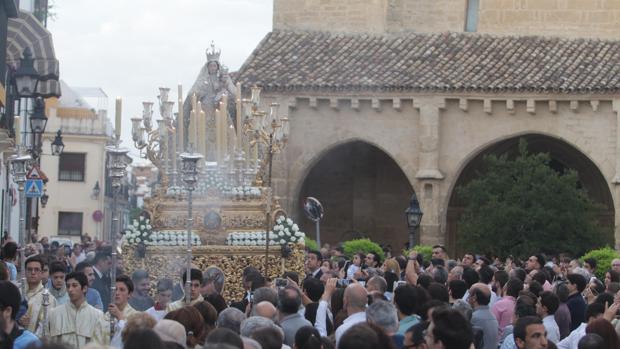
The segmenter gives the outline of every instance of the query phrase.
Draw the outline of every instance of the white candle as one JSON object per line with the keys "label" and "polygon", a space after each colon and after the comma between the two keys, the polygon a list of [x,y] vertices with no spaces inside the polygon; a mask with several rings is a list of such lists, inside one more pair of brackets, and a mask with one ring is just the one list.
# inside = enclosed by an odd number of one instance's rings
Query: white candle
{"label": "white candle", "polygon": [[122,101],[121,97],[117,97],[116,100],[115,113],[115,133],[117,140],[120,140],[121,134],[121,123],[122,105]]}
{"label": "white candle", "polygon": [[[184,122],[183,105],[183,101],[182,86],[180,83],[178,86],[178,106],[177,123],[177,127],[178,143],[180,146],[180,152],[184,152]],[[176,161],[176,155],[175,158]]]}
{"label": "white candle", "polygon": [[16,115],[14,118],[15,141],[15,144],[16,148],[20,146],[21,136],[21,117]]}

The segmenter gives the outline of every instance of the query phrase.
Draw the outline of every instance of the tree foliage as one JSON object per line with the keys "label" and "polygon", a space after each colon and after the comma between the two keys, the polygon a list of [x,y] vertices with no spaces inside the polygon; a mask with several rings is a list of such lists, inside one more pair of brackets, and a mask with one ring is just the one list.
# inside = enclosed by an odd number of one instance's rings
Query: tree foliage
{"label": "tree foliage", "polygon": [[547,153],[532,154],[528,153],[526,140],[520,139],[517,156],[512,160],[506,153],[500,156],[488,155],[484,157],[482,171],[476,179],[457,189],[457,193],[465,204],[465,210],[459,222],[458,242],[464,249],[501,256],[513,255],[524,256],[539,252],[550,254],[565,252],[578,256],[591,249],[610,243],[608,236],[598,224],[596,217],[597,206],[589,198],[585,190],[578,187],[578,176],[575,170],[568,170],[562,175],[549,166],[550,157]]}
{"label": "tree foliage", "polygon": [[594,258],[597,262],[597,267],[595,273],[597,278],[601,280],[605,280],[605,274],[611,266],[613,259],[620,258],[620,255],[617,251],[610,247],[605,247],[603,248],[589,251],[583,256],[580,259],[582,262],[589,258]]}

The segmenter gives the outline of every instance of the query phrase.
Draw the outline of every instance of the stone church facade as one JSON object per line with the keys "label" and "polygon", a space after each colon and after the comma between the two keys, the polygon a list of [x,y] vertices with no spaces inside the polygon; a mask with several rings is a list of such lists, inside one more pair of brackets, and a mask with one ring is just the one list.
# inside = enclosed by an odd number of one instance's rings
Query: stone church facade
{"label": "stone church facade", "polygon": [[[424,212],[419,239],[424,244],[444,243],[454,253],[462,204],[455,195],[455,188],[475,177],[483,155],[514,150],[520,138],[526,138],[532,150],[550,152],[555,167],[576,169],[591,198],[601,204],[600,221],[613,230],[617,245],[620,240],[619,218],[620,176],[620,40],[620,1],[590,0],[590,9],[580,8],[584,1],[558,0],[436,0],[431,2],[418,0],[274,0],[274,30],[263,39],[236,75],[244,88],[261,85],[263,103],[278,102],[291,121],[290,143],[274,160],[273,186],[285,209],[302,223],[311,236],[314,230],[299,208],[304,196],[314,196],[324,203],[326,213],[322,228],[322,239],[332,243],[363,235],[400,249],[408,237],[404,211],[414,190]],[[602,12],[611,13],[610,21],[592,25],[589,20]],[[579,19],[571,20],[571,11],[581,12]],[[582,33],[592,38],[576,38]],[[476,33],[464,32],[474,27]]]}

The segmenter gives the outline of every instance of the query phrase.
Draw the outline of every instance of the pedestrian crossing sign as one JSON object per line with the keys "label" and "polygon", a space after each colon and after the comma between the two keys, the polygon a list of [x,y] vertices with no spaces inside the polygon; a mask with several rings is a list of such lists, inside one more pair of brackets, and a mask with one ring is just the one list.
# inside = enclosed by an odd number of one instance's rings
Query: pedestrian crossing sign
{"label": "pedestrian crossing sign", "polygon": [[26,179],[25,190],[25,196],[31,198],[37,198],[42,196],[43,192],[43,181],[40,179],[28,179],[27,181]]}

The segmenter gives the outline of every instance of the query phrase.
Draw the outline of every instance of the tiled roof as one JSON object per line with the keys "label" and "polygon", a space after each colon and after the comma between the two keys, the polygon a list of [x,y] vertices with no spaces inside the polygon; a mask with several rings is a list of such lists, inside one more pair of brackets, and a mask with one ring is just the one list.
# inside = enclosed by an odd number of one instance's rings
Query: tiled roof
{"label": "tiled roof", "polygon": [[384,36],[335,34],[331,33],[273,31],[265,37],[240,69],[236,77],[244,86],[259,85],[268,90],[391,91],[438,91],[576,93],[615,93],[620,91],[620,41],[527,36],[497,36],[463,33],[421,34],[409,34]]}

